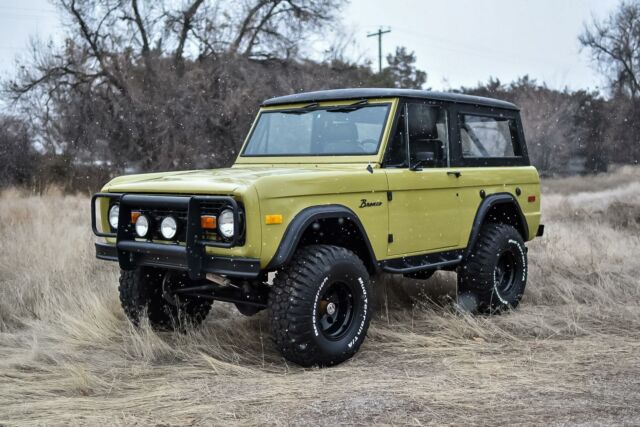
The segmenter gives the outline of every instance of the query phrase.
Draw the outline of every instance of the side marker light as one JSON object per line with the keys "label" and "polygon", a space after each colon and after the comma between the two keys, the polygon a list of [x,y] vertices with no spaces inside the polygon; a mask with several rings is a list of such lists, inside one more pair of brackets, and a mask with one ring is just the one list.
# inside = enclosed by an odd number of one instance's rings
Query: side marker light
{"label": "side marker light", "polygon": [[269,225],[282,224],[283,222],[283,215],[277,214],[272,214],[270,215],[266,215],[265,218],[265,224]]}

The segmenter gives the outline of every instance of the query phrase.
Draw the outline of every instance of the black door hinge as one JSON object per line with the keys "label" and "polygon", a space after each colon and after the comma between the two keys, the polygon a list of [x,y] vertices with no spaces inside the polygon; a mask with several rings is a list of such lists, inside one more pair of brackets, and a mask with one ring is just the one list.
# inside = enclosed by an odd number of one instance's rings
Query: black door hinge
{"label": "black door hinge", "polygon": [[393,243],[394,239],[393,234],[388,234],[388,243]]}
{"label": "black door hinge", "polygon": [[393,193],[390,191],[388,191],[387,194],[387,199],[388,201],[392,201],[393,199]]}

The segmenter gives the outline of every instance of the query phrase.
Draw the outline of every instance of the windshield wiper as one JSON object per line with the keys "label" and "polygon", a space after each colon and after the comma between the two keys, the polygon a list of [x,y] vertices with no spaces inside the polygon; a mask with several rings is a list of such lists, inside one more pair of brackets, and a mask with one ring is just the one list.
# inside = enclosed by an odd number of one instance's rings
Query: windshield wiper
{"label": "windshield wiper", "polygon": [[369,101],[365,99],[366,100],[361,100],[351,104],[345,105],[329,108],[326,109],[326,111],[331,112],[348,112],[356,110],[364,107],[368,105]]}
{"label": "windshield wiper", "polygon": [[[351,104],[332,107],[324,109],[325,111],[330,112],[348,112],[356,110],[366,106],[370,103],[367,99],[361,100]],[[294,109],[282,111],[279,112],[286,114],[304,114],[314,110],[318,109],[319,103],[316,102]]]}
{"label": "windshield wiper", "polygon": [[315,102],[310,104],[300,107],[296,109],[281,111],[280,112],[280,113],[289,114],[304,114],[315,109],[319,106],[319,103]]}

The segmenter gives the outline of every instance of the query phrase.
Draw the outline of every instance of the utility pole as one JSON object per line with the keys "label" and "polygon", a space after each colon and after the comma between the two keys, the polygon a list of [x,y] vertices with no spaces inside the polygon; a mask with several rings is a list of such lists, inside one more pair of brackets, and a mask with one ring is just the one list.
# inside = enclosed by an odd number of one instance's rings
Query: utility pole
{"label": "utility pole", "polygon": [[367,37],[372,37],[377,36],[378,38],[378,49],[379,69],[379,73],[381,73],[382,69],[382,35],[391,32],[390,28],[389,30],[383,31],[381,27],[377,32],[368,34]]}

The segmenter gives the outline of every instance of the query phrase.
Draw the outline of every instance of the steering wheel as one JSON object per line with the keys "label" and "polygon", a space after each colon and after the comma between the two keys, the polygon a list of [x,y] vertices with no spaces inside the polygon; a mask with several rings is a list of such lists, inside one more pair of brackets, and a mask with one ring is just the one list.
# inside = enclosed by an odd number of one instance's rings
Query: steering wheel
{"label": "steering wheel", "polygon": [[[376,149],[378,144],[377,140],[371,138],[367,138],[359,142],[359,145],[363,152],[369,153]],[[365,145],[370,144],[374,146],[369,149]]]}

